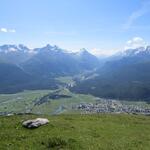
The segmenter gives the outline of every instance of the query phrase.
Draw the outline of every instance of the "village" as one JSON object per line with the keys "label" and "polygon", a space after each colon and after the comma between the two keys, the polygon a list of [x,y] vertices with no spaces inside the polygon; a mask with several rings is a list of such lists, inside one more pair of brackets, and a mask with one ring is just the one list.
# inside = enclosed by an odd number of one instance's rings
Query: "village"
{"label": "village", "polygon": [[99,99],[101,100],[97,100],[96,103],[81,103],[77,105],[76,104],[76,108],[75,106],[74,109],[82,111],[80,112],[83,113],[88,114],[97,113],[122,113],[135,114],[139,114],[150,115],[150,107],[146,106],[130,104],[125,104],[120,101],[114,100],[109,100]]}

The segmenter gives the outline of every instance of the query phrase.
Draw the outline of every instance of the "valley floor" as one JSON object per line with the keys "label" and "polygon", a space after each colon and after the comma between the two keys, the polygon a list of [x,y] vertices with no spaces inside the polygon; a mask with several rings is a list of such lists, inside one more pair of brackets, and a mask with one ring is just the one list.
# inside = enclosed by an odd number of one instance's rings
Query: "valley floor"
{"label": "valley floor", "polygon": [[132,101],[114,100],[95,97],[91,95],[80,94],[76,94],[71,92],[66,88],[60,88],[56,90],[36,90],[26,91],[14,94],[0,94],[0,115],[6,115],[19,114],[21,113],[26,114],[30,113],[35,114],[45,114],[49,115],[64,114],[84,114],[103,113],[122,113],[137,114],[141,114],[150,115],[150,105],[148,102],[140,101]]}
{"label": "valley floor", "polygon": [[[24,115],[2,116],[0,118],[0,149],[3,150],[49,150],[47,149],[55,150],[59,149],[64,150],[149,150],[150,146],[150,117],[142,115],[126,115],[120,114],[116,115],[112,114],[102,114],[96,115],[65,115],[51,116],[45,115],[41,116],[35,115]],[[46,125],[38,128],[30,130],[30,129],[23,128],[21,124],[23,120],[32,119],[30,118],[43,117],[48,118],[50,122]]]}

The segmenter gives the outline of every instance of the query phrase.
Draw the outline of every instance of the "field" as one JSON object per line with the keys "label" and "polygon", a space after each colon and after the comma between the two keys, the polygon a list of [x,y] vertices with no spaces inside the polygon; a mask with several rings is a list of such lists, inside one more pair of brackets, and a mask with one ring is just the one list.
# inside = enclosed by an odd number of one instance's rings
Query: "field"
{"label": "field", "polygon": [[[75,94],[71,92],[66,88],[64,87],[66,86],[69,84],[74,84],[73,78],[69,76],[67,77],[60,77],[55,79],[64,84],[64,86],[60,86],[60,88],[56,90],[30,90],[14,94],[0,94],[0,114],[2,115],[16,113],[25,113],[44,114],[50,114],[73,113],[79,113],[79,111],[76,111],[72,109],[73,106],[78,104],[82,102],[95,102],[95,97],[90,95],[79,94]],[[57,99],[53,99],[48,96],[54,93],[56,93],[56,91],[58,91],[57,94],[60,95],[66,95],[70,97],[64,98],[64,97]],[[43,101],[42,103],[41,103],[37,105],[38,101]],[[45,101],[41,100],[45,98],[46,95],[47,97]]]}
{"label": "field", "polygon": [[28,108],[32,107],[33,103],[33,101],[45,95],[46,94],[48,94],[49,90],[38,90],[34,91],[26,91],[14,94],[0,94],[0,112],[9,112],[11,113],[16,112],[14,113],[25,112]]}
{"label": "field", "polygon": [[[0,115],[14,114],[23,113],[42,114],[52,115],[53,114],[77,114],[83,113],[83,111],[75,109],[72,108],[75,107],[79,104],[82,103],[96,103],[96,102],[98,98],[95,97],[91,95],[79,94],[77,94],[70,92],[67,88],[61,87],[59,89],[55,90],[40,90],[26,91],[14,94],[0,94]],[[150,104],[147,103],[143,101],[119,101],[123,104],[125,104],[129,106],[131,105],[143,108],[147,108],[150,109]],[[102,101],[106,101],[106,99],[101,99]]]}
{"label": "field", "polygon": [[57,94],[63,94],[71,97],[67,98],[63,98],[57,99],[48,98],[40,104],[36,105],[37,102],[45,96],[49,94],[49,95],[54,93],[57,91],[48,90],[44,90],[26,91],[14,94],[0,94],[0,111],[2,115],[5,111],[6,114],[17,113],[25,113],[44,114],[51,114],[70,113],[79,113],[73,110],[72,111],[72,106],[73,106],[80,103],[81,102],[95,102],[95,97],[94,97],[90,95],[77,94],[71,93],[68,89],[62,88],[64,89],[59,88]]}
{"label": "field", "polygon": [[[0,149],[3,150],[59,150],[57,149],[66,150],[149,150],[150,146],[150,116],[130,115],[118,115],[102,114],[100,115],[69,115],[47,116],[19,115],[6,117],[2,116],[0,118]],[[27,119],[35,118],[37,117],[45,117],[49,119],[50,123],[47,125],[40,127],[36,129],[27,129],[22,127],[21,122]]]}

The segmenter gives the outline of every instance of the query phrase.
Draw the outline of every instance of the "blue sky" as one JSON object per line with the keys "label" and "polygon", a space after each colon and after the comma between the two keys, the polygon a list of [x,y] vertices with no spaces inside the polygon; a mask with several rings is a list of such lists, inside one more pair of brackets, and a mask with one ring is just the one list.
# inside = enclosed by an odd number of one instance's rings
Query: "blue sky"
{"label": "blue sky", "polygon": [[33,48],[36,47],[40,47],[45,45],[48,43],[52,45],[57,45],[62,48],[75,51],[80,49],[84,47],[90,51],[95,54],[110,54],[119,50],[122,50],[126,47],[133,47],[146,45],[150,40],[150,0],[0,0],[0,45],[7,44],[17,44],[21,43]]}

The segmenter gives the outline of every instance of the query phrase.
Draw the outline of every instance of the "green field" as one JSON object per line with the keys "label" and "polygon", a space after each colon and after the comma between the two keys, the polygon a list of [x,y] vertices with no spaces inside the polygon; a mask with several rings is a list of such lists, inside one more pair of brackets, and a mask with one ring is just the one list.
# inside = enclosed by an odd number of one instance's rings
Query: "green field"
{"label": "green field", "polygon": [[[72,93],[67,89],[62,88],[58,93],[60,94],[64,94],[70,96],[70,98],[63,98],[55,100],[51,99],[49,99],[45,102],[40,105],[34,105],[39,99],[48,94],[55,92],[56,91],[48,90],[44,90],[26,91],[14,94],[0,94],[0,112],[17,113],[26,113],[43,114],[51,114],[70,113],[80,113],[73,110],[72,111],[72,106],[73,106],[80,103],[81,102],[95,102],[95,97],[94,97],[90,95],[76,94]],[[61,108],[63,105],[63,110],[60,110],[60,106]]]}
{"label": "green field", "polygon": [[[76,106],[81,103],[96,103],[97,98],[91,95],[77,94],[71,92],[66,88],[60,87],[59,89],[55,90],[36,90],[26,91],[14,94],[0,94],[0,111],[1,115],[4,115],[17,113],[24,113],[41,114],[45,114],[49,115],[54,114],[72,114],[81,113],[81,110],[73,109],[71,109],[75,106]],[[142,101],[119,101],[122,103],[128,105],[140,106],[142,108],[150,108],[150,104],[147,103]],[[56,92],[56,90],[58,95],[66,95],[70,97],[66,98],[62,98],[56,99],[49,98],[45,101],[38,105],[35,104],[39,101],[39,100],[45,96],[50,95]],[[103,99],[101,100],[105,100],[107,99]]]}
{"label": "green field", "polygon": [[0,112],[10,112],[14,113],[13,112],[17,113],[24,112],[31,107],[32,107],[33,103],[33,101],[41,97],[50,92],[49,90],[36,90],[34,91],[26,91],[14,94],[0,94]]}
{"label": "green field", "polygon": [[[75,106],[75,108],[78,104],[83,103],[96,103],[97,98],[91,95],[79,94],[70,92],[67,88],[67,85],[74,85],[75,83],[73,79],[73,77],[68,76],[56,78],[55,79],[64,84],[58,88],[60,89],[54,90],[30,90],[14,94],[0,94],[0,115],[14,114],[23,113],[42,114],[52,115],[53,114],[77,114],[83,113],[83,111],[75,109],[71,109]],[[139,106],[142,108],[150,108],[150,104],[147,103],[143,101],[121,101],[122,104],[130,105]],[[47,96],[55,93],[56,91],[58,95],[64,95],[69,96],[68,98],[64,98],[64,97],[58,99],[54,99],[50,98]],[[41,103],[37,105],[38,101],[45,97],[46,95],[48,98],[44,101]],[[101,100],[107,100],[102,98],[101,98]]]}
{"label": "green field", "polygon": [[[61,150],[121,150],[150,150],[150,116],[128,115],[106,115],[102,114],[100,115],[70,115],[48,116],[29,116],[31,115],[26,116],[22,115],[18,116],[0,117],[0,149],[3,150]],[[22,127],[21,122],[28,119],[35,118],[37,117],[45,117],[49,119],[50,123],[44,126],[40,127],[36,129],[27,129]]]}

